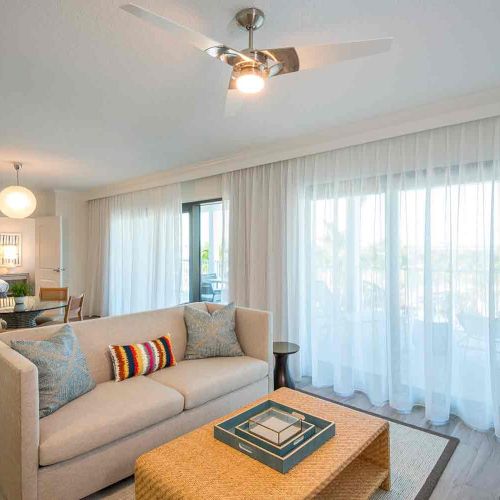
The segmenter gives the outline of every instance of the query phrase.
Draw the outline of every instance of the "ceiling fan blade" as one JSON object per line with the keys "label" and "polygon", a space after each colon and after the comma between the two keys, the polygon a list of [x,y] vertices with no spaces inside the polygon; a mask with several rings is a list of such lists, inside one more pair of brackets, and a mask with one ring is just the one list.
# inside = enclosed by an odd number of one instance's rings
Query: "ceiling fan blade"
{"label": "ceiling fan blade", "polygon": [[314,46],[298,47],[295,48],[299,61],[300,70],[311,69],[352,59],[378,54],[390,50],[393,38],[382,38],[376,39]]}
{"label": "ceiling fan blade", "polygon": [[204,51],[209,48],[214,46],[223,45],[218,42],[206,36],[187,27],[181,25],[175,22],[134,4],[130,3],[129,4],[123,5],[120,8],[133,15],[144,20],[149,23],[158,27],[166,31],[199,49]]}
{"label": "ceiling fan blade", "polygon": [[237,50],[224,45],[219,45],[208,48],[205,51],[207,54],[222,61],[231,66],[233,66],[240,62],[246,61],[254,62],[251,58],[245,54]]}
{"label": "ceiling fan blade", "polygon": [[168,32],[175,37],[205,52],[209,55],[222,61],[232,66],[238,62],[251,60],[248,56],[235,49],[228,47],[223,44],[208,37],[203,34],[175,22],[134,4],[130,3],[119,7],[123,10],[139,18]]}

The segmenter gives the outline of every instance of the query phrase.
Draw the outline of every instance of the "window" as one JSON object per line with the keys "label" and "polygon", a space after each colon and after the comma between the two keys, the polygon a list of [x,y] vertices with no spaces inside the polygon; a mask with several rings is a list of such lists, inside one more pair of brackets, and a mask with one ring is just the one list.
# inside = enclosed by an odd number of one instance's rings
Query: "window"
{"label": "window", "polygon": [[183,204],[182,235],[182,287],[181,296],[183,302],[194,302],[198,301],[215,302],[221,302],[225,284],[223,274],[223,210],[222,201],[219,199]]}

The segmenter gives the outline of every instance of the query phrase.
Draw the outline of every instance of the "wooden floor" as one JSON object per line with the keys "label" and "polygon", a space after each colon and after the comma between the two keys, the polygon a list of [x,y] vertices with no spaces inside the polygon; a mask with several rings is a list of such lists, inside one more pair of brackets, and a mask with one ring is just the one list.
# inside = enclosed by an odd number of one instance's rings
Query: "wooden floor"
{"label": "wooden floor", "polygon": [[297,387],[318,395],[387,417],[445,434],[459,438],[460,442],[457,448],[433,493],[431,500],[500,500],[500,442],[492,431],[484,433],[475,431],[466,426],[458,417],[452,417],[447,425],[441,426],[431,426],[425,418],[424,409],[420,407],[415,407],[411,414],[405,415],[400,414],[387,405],[380,407],[372,406],[365,394],[357,393],[352,398],[344,398],[336,396],[331,388],[315,388],[310,385],[310,379],[305,378]]}

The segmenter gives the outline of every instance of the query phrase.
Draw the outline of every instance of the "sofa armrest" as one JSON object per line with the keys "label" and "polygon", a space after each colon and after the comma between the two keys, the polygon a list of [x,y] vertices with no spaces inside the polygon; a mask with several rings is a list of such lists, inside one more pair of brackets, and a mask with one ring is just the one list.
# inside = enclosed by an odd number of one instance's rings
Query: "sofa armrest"
{"label": "sofa armrest", "polygon": [[268,375],[269,379],[269,392],[273,392],[274,383],[273,370],[274,364],[274,360],[272,344],[273,339],[272,330],[272,314],[267,311],[258,310],[240,307],[236,307],[236,333],[241,346],[246,355],[268,362],[269,371]]}
{"label": "sofa armrest", "polygon": [[0,427],[1,431],[0,474],[0,498],[7,499],[35,500],[37,496],[38,454],[39,440],[39,425],[38,372],[36,366],[23,356],[0,341]]}

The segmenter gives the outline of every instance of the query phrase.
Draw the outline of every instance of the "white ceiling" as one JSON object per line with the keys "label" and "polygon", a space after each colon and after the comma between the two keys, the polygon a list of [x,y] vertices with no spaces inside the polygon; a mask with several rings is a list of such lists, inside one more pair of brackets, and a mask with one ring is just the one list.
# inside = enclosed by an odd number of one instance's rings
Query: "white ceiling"
{"label": "white ceiling", "polygon": [[[179,166],[235,154],[240,150],[267,145],[286,139],[324,133],[328,129],[406,109],[500,86],[500,0],[259,0],[257,4],[266,13],[266,23],[256,34],[255,45],[262,48],[317,44],[391,36],[395,38],[392,52],[329,67],[275,78],[260,99],[234,117],[226,117],[223,111],[229,68],[117,8],[127,0],[0,0],[0,186],[13,180],[9,162],[16,160],[25,162],[22,181],[35,188],[88,189]],[[243,0],[134,0],[139,5],[191,27],[236,48],[246,47],[246,35],[230,20],[237,10],[255,4]]]}

